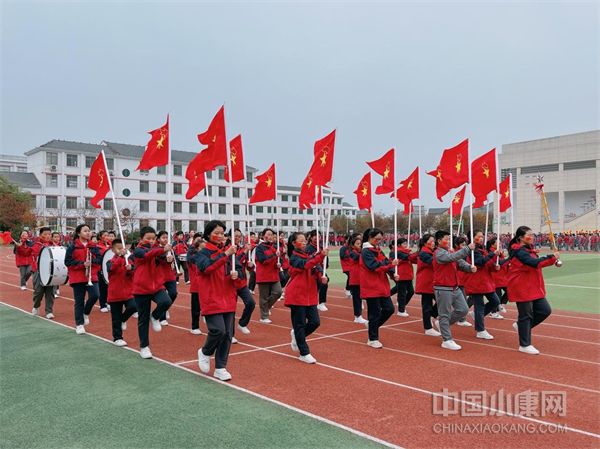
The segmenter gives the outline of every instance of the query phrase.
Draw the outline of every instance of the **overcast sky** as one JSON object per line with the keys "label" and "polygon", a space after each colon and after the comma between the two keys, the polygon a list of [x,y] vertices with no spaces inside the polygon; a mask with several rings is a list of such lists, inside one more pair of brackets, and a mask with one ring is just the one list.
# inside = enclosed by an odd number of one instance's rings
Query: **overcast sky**
{"label": "overcast sky", "polygon": [[[407,176],[417,164],[428,171],[436,166],[441,150],[469,137],[473,157],[502,144],[599,128],[599,2],[563,2],[516,3],[448,2],[318,2],[314,3],[90,2],[31,2],[2,0],[1,153],[19,154],[55,138],[96,143],[104,140],[143,145],[147,140],[146,131],[160,126],[170,112],[172,149],[199,151],[196,135],[204,130],[217,109],[225,103],[229,138],[242,132],[247,163],[262,171],[275,161],[280,184],[299,185],[309,168],[314,141],[337,128],[334,187],[355,204],[353,189],[367,169],[364,161],[377,158],[391,147],[396,147],[398,180]],[[422,173],[422,200],[427,206],[440,207],[434,195],[434,179]],[[391,200],[378,198],[377,209],[392,210]]]}

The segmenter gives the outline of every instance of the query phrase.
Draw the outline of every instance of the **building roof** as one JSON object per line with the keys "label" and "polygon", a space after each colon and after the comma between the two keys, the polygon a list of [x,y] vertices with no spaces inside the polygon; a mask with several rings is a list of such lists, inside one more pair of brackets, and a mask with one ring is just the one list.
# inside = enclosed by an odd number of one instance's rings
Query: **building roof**
{"label": "building roof", "polygon": [[34,173],[26,172],[0,172],[0,176],[4,178],[11,184],[17,185],[22,188],[26,188],[31,189],[41,188],[41,185]]}
{"label": "building roof", "polygon": [[431,215],[440,215],[448,211],[448,207],[443,207],[445,208],[429,208],[428,210],[428,214]]}
{"label": "building roof", "polygon": [[347,202],[343,202],[342,205],[344,207],[351,208],[355,208],[357,207]]}

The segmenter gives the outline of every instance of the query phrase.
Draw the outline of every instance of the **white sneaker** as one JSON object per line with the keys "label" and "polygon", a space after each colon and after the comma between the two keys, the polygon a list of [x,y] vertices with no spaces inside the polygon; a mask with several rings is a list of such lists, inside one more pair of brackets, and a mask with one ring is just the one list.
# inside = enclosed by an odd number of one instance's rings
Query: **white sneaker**
{"label": "white sneaker", "polygon": [[459,326],[464,327],[472,327],[472,324],[466,320],[462,321],[458,321],[456,324]]}
{"label": "white sneaker", "polygon": [[54,319],[55,317],[53,313],[50,313],[46,314],[46,319]]}
{"label": "white sneaker", "polygon": [[367,345],[376,349],[379,349],[383,347],[383,345],[380,341],[376,340],[373,341],[369,340],[368,341]]}
{"label": "white sneaker", "polygon": [[478,332],[477,331],[476,337],[482,339],[491,340],[495,338],[485,330],[484,331]]}
{"label": "white sneaker", "polygon": [[150,315],[150,319],[152,327],[155,332],[159,332],[163,329],[159,320],[155,319],[151,316]]}
{"label": "white sneaker", "polygon": [[75,331],[77,335],[82,335],[86,333],[85,327],[82,325],[77,325]]}
{"label": "white sneaker", "polygon": [[305,363],[309,364],[313,364],[317,362],[315,358],[310,354],[308,354],[304,356],[299,356],[299,360]]}
{"label": "white sneaker", "polygon": [[363,324],[367,324],[368,322],[369,321],[365,319],[361,316],[359,316],[354,318],[354,323]]}
{"label": "white sneaker", "polygon": [[90,321],[89,319],[89,315],[85,315],[85,314],[83,315],[84,319],[84,325],[89,325]]}
{"label": "white sneaker", "polygon": [[401,317],[409,317],[409,314],[406,312],[397,312],[397,315]]}
{"label": "white sneaker", "polygon": [[518,323],[516,322],[515,321],[512,325],[513,329],[518,332]]}
{"label": "white sneaker", "polygon": [[20,289],[22,290],[26,290],[26,286],[21,286]]}
{"label": "white sneaker", "polygon": [[137,319],[138,317],[139,319],[139,314],[140,313],[136,312],[132,315],[132,317]]}
{"label": "white sneaker", "polygon": [[507,313],[507,310],[504,305],[500,305],[499,308],[499,312],[502,313]]}
{"label": "white sneaker", "polygon": [[191,329],[190,332],[191,334],[196,335],[201,335],[202,333],[200,329]]}
{"label": "white sneaker", "polygon": [[100,310],[100,312],[104,313],[108,313],[109,311],[108,307],[102,307]]}
{"label": "white sneaker", "polygon": [[32,313],[33,316],[38,316],[39,314],[39,308],[33,308],[31,313]]}
{"label": "white sneaker", "polygon": [[328,311],[328,309],[325,304],[326,303],[321,303],[317,306],[318,310],[325,312],[323,311]]}
{"label": "white sneaker", "polygon": [[292,329],[290,333],[291,333],[291,349],[296,352],[300,351],[299,350],[296,340],[294,330]]}
{"label": "white sneaker", "polygon": [[167,320],[171,319],[170,318],[170,315],[168,311],[165,313],[166,319]]}
{"label": "white sneaker", "polygon": [[352,296],[350,291],[346,290],[345,291],[345,296],[349,298]]}
{"label": "white sneaker", "polygon": [[504,318],[499,312],[495,312],[490,314],[490,318],[499,320],[503,320]]}
{"label": "white sneaker", "polygon": [[160,321],[161,326],[168,326],[169,324],[167,320],[164,320]]}
{"label": "white sneaker", "polygon": [[271,320],[267,318],[268,319],[260,319],[260,323],[267,324],[271,324],[272,322]]}
{"label": "white sneaker", "polygon": [[127,324],[126,322],[122,322],[121,324],[121,328],[122,330],[126,330],[127,328]]}
{"label": "white sneaker", "polygon": [[436,337],[440,337],[441,335],[441,333],[436,330],[432,328],[433,329],[428,329],[424,331],[425,335]]}
{"label": "white sneaker", "polygon": [[534,346],[530,345],[525,347],[520,346],[519,348],[519,352],[522,352],[527,354],[536,355],[540,354],[540,351],[535,348]]}
{"label": "white sneaker", "polygon": [[222,369],[215,369],[213,376],[218,379],[222,381],[228,381],[232,379],[232,378],[231,374],[224,368],[220,368]]}
{"label": "white sneaker", "polygon": [[452,340],[447,340],[442,342],[441,347],[447,349],[456,351],[462,349],[462,347]]}
{"label": "white sneaker", "polygon": [[200,371],[204,373],[208,373],[210,370],[210,356],[204,355],[201,347],[198,351],[198,363]]}
{"label": "white sneaker", "polygon": [[128,346],[126,341],[122,339],[117,339],[119,340],[114,341],[114,345],[120,347]]}
{"label": "white sneaker", "polygon": [[239,323],[237,327],[243,334],[247,334],[246,335],[251,333],[247,326],[240,326]]}
{"label": "white sneaker", "polygon": [[60,291],[58,288],[56,291],[56,296],[60,295]]}
{"label": "white sneaker", "polygon": [[151,352],[149,347],[145,347],[140,349],[140,354],[141,358],[146,359],[151,359],[153,356]]}
{"label": "white sneaker", "polygon": [[106,307],[109,312],[111,309],[111,308],[110,304],[107,304]]}
{"label": "white sneaker", "polygon": [[231,342],[231,344],[237,344],[238,342],[238,340],[234,337],[232,337]]}

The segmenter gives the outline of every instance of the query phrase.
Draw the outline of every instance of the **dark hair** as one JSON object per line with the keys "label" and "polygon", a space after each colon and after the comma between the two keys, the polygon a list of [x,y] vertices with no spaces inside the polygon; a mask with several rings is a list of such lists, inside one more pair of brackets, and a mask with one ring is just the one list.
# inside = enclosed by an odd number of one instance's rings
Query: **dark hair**
{"label": "dark hair", "polygon": [[363,242],[368,242],[369,239],[381,234],[383,235],[383,232],[378,228],[369,228],[363,232]]}
{"label": "dark hair", "polygon": [[109,230],[111,231],[107,231],[107,234],[111,235],[109,234],[111,234],[115,236],[116,236],[116,232],[113,230]]}
{"label": "dark hair", "polygon": [[433,237],[431,234],[427,233],[423,235],[419,242],[419,250],[421,250],[423,246],[425,246],[428,240]]}
{"label": "dark hair", "polygon": [[349,240],[349,246],[352,248],[357,240],[361,240],[362,242],[362,237],[360,234],[356,233],[351,236]]}
{"label": "dark hair", "polygon": [[458,236],[453,239],[453,247],[455,248],[459,247],[462,243],[466,243],[467,241],[467,239],[461,236]]}
{"label": "dark hair", "polygon": [[157,237],[159,240],[161,236],[167,234],[168,236],[168,232],[166,230],[162,230],[157,233]]}
{"label": "dark hair", "polygon": [[193,236],[193,240],[194,240],[199,237],[202,237],[202,233],[200,232],[196,232]]}
{"label": "dark hair", "polygon": [[485,235],[483,231],[484,230],[478,229],[474,229],[473,232],[473,236],[477,235],[476,234],[481,232],[481,233]]}
{"label": "dark hair", "polygon": [[268,226],[266,229],[265,227],[261,233],[261,236],[264,236],[265,235],[267,231],[271,231],[274,235],[275,233],[272,228],[268,228]]}
{"label": "dark hair", "polygon": [[240,232],[241,234],[241,230],[239,228],[235,228],[234,230],[234,234],[236,232]]}
{"label": "dark hair", "polygon": [[[78,225],[75,230],[74,235],[75,238],[79,238],[79,235],[81,231],[84,227],[88,227],[89,230],[89,226],[87,224],[83,223]],[[50,230],[50,228],[47,229]]]}
{"label": "dark hair", "polygon": [[252,231],[252,232],[249,233],[250,236],[255,236],[256,234],[256,233]]}
{"label": "dark hair", "polygon": [[107,231],[106,230],[102,230],[98,232],[97,237],[100,240],[104,234],[107,234]]}
{"label": "dark hair", "polygon": [[[60,233],[55,231],[51,233],[52,237],[55,235],[59,235],[60,237]],[[26,231],[21,231],[24,232],[28,232]]]}
{"label": "dark hair", "polygon": [[115,238],[112,242],[111,246],[113,247],[117,244],[121,244],[123,243],[121,239],[119,238]]}
{"label": "dark hair", "polygon": [[142,239],[145,235],[149,233],[157,235],[155,229],[149,226],[145,226],[140,229],[140,239]]}
{"label": "dark hair", "polygon": [[517,229],[514,236],[511,241],[510,240],[509,246],[511,246],[516,243],[518,243],[520,238],[524,236],[527,232],[532,230],[529,227],[525,226],[521,226],[517,228]]}
{"label": "dark hair", "polygon": [[435,238],[436,246],[437,246],[439,240],[443,239],[446,236],[450,235],[449,232],[448,232],[444,230],[437,230],[434,237]]}
{"label": "dark hair", "polygon": [[[407,242],[407,239],[405,238],[399,238],[397,241],[397,243],[398,247],[402,245],[403,243]],[[389,249],[391,250],[394,249],[395,246],[393,242],[392,241],[389,245]]]}
{"label": "dark hair", "polygon": [[295,248],[294,244],[297,239],[303,233],[299,232],[294,232],[289,236],[288,240],[287,249],[288,258],[291,257]]}
{"label": "dark hair", "polygon": [[213,220],[206,224],[203,235],[204,240],[209,241],[210,241],[210,236],[213,231],[218,227],[222,227],[224,231],[226,230],[226,226],[222,221],[218,220]]}
{"label": "dark hair", "polygon": [[183,231],[179,230],[181,231],[177,231],[175,234],[176,236],[183,235]]}
{"label": "dark hair", "polygon": [[496,243],[497,239],[496,237],[492,237],[487,241],[486,246],[486,248],[489,253],[491,247]]}

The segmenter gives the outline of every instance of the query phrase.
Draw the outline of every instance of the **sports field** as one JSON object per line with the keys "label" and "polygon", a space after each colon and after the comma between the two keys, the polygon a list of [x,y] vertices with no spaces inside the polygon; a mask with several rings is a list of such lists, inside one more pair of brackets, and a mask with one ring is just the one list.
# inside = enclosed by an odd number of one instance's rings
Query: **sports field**
{"label": "sports field", "polygon": [[[187,287],[180,285],[180,296],[171,311],[170,326],[150,335],[154,360],[139,359],[135,319],[124,333],[130,350],[119,349],[110,343],[110,319],[95,308],[86,336],[74,335],[72,290],[64,285],[55,305],[55,321],[30,316],[31,290],[18,290],[18,277],[11,254],[6,248],[0,249],[0,386],[1,390],[0,435],[1,447],[137,448],[142,447],[253,448],[401,447],[410,448],[594,448],[600,446],[600,315],[570,311],[558,306],[555,297],[569,302],[569,294],[581,299],[580,287],[597,287],[577,307],[598,311],[598,282],[593,272],[598,256],[564,255],[564,267],[545,269],[549,295],[555,313],[534,331],[534,343],[543,353],[536,357],[516,352],[517,340],[511,325],[516,313],[511,305],[505,320],[488,320],[488,330],[497,338],[493,341],[475,340],[472,327],[452,330],[464,350],[451,353],[440,348],[438,339],[423,335],[418,297],[408,306],[409,318],[392,317],[382,330],[383,350],[367,348],[365,327],[351,322],[352,309],[341,288],[332,284],[328,300],[329,311],[321,314],[321,327],[308,340],[317,365],[300,364],[289,346],[290,312],[279,302],[273,310],[273,325],[260,325],[255,316],[251,323],[252,335],[237,336],[241,343],[233,346],[228,368],[234,379],[226,385],[198,372],[196,352],[206,337],[189,334],[190,308]],[[465,390],[495,393],[501,389],[513,395],[522,392],[564,392],[568,405],[565,416],[508,412],[498,417],[499,404],[486,404],[484,417],[442,416],[433,413],[432,400],[443,398],[458,407],[473,407],[473,400],[451,394]],[[503,425],[501,432],[443,431],[467,423],[486,426]],[[331,279],[342,280],[332,261]],[[524,424],[534,426],[523,432],[514,431]],[[569,269],[577,263],[580,271]]]}

